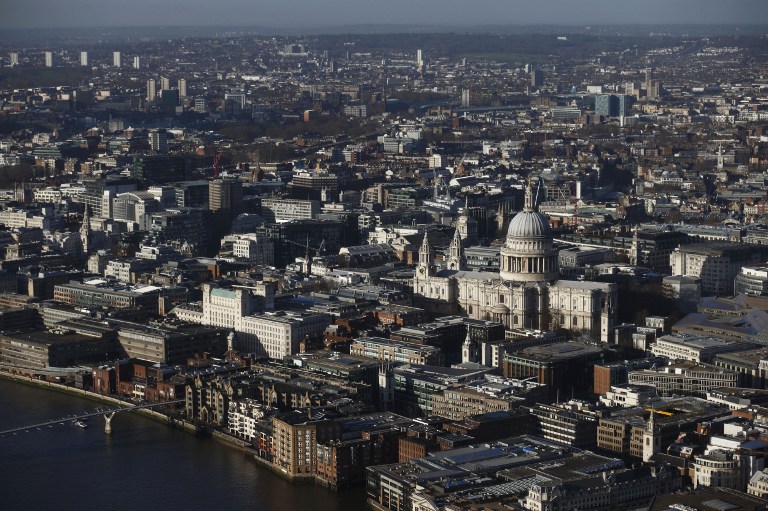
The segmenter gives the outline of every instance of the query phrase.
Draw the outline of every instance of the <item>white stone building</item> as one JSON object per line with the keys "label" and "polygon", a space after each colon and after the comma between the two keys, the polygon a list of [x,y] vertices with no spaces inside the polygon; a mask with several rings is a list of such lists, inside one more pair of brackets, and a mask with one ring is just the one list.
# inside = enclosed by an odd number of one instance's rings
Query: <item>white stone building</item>
{"label": "white stone building", "polygon": [[530,184],[526,192],[525,209],[514,217],[509,225],[505,243],[501,250],[500,273],[465,270],[461,233],[458,229],[448,250],[446,269],[439,270],[435,268],[433,251],[426,234],[420,250],[419,260],[413,282],[415,303],[435,313],[465,315],[471,318],[501,322],[508,328],[568,329],[584,331],[596,339],[608,342],[612,333],[617,309],[617,288],[615,284],[591,282],[558,280],[557,250],[553,248],[553,237],[546,217],[535,210]]}

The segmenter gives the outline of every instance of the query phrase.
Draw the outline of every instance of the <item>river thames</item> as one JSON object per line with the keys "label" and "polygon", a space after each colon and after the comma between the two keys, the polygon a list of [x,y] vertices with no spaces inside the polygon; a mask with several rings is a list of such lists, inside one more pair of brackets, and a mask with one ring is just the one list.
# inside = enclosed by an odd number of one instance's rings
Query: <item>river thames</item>
{"label": "river thames", "polygon": [[[7,510],[73,510],[96,509],[125,510],[208,510],[305,511],[366,510],[364,490],[360,488],[337,493],[312,485],[293,485],[259,466],[240,451],[206,438],[200,438],[132,413],[118,413],[112,422],[112,436],[104,434],[104,420],[99,417],[88,419],[88,429],[80,429],[71,422],[0,438],[0,508]],[[80,413],[90,412],[104,406],[98,402],[0,379],[0,430]]]}

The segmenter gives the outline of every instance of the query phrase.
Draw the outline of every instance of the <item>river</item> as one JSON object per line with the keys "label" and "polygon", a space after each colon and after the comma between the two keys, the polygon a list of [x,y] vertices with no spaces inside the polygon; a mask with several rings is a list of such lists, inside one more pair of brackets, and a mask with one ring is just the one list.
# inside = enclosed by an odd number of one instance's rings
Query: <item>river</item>
{"label": "river", "polygon": [[[0,438],[0,510],[66,510],[107,509],[111,511],[132,510],[163,510],[350,511],[366,509],[363,488],[336,493],[313,485],[292,485],[257,464],[241,452],[210,439],[200,438],[132,413],[118,413],[112,421],[113,435],[105,435],[102,417],[91,418],[87,429],[78,428],[71,422]],[[98,402],[0,379],[0,430],[75,414],[93,411],[101,406]]]}

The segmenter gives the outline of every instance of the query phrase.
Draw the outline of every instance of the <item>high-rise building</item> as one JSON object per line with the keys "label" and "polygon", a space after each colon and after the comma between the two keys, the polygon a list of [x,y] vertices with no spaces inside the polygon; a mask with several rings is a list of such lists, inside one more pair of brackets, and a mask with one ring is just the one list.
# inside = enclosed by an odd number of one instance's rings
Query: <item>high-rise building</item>
{"label": "high-rise building", "polygon": [[161,86],[161,90],[166,90],[170,89],[170,79],[166,77],[161,76],[160,81]]}
{"label": "high-rise building", "polygon": [[632,97],[627,95],[597,95],[595,98],[595,115],[603,117],[626,117],[629,113],[632,103]]}
{"label": "high-rise building", "polygon": [[595,115],[602,117],[617,117],[619,114],[619,102],[617,97],[613,95],[602,94],[595,97]]}
{"label": "high-rise building", "polygon": [[215,179],[209,182],[209,209],[213,211],[224,210],[231,210],[236,212],[242,210],[242,183],[236,179]]}
{"label": "high-rise building", "polygon": [[653,78],[653,69],[652,67],[650,68],[646,68],[644,71],[644,79],[645,83],[646,83],[650,82]]}
{"label": "high-rise building", "polygon": [[179,96],[183,98],[187,96],[187,83],[186,79],[182,78],[178,80],[178,84]]}
{"label": "high-rise building", "polygon": [[80,54],[80,65],[83,66],[87,66],[89,65],[89,61],[88,52],[86,51],[81,51]]}
{"label": "high-rise building", "polygon": [[531,72],[530,76],[531,82],[531,87],[535,88],[542,87],[544,80],[543,75],[543,71],[540,69],[536,69]]}
{"label": "high-rise building", "polygon": [[423,50],[421,49],[417,49],[417,55],[416,62],[417,68],[419,71],[423,70],[424,64],[423,54]]}
{"label": "high-rise building", "polygon": [[149,79],[147,82],[147,100],[151,102],[156,100],[156,83],[154,79]]}
{"label": "high-rise building", "polygon": [[12,52],[9,54],[10,66],[18,66],[19,62],[19,57],[17,52]]}
{"label": "high-rise building", "polygon": [[628,95],[617,95],[618,101],[618,106],[619,110],[618,114],[620,117],[624,117],[628,116],[633,103],[633,97]]}
{"label": "high-rise building", "polygon": [[659,80],[655,80],[653,76],[653,68],[648,68],[644,70],[645,85],[646,95],[646,99],[651,100],[658,99],[661,93],[661,83]]}
{"label": "high-rise building", "polygon": [[160,106],[163,111],[167,113],[175,113],[176,108],[179,104],[179,91],[175,89],[163,89],[161,92],[161,97]]}
{"label": "high-rise building", "polygon": [[200,113],[206,113],[207,111],[207,103],[206,99],[201,97],[202,98],[195,98],[194,105],[194,111]]}
{"label": "high-rise building", "polygon": [[471,106],[471,96],[470,89],[462,89],[461,104],[462,107],[467,108]]}
{"label": "high-rise building", "polygon": [[234,101],[238,105],[240,109],[244,109],[246,102],[246,94],[243,92],[236,92],[234,93],[225,93],[225,101],[230,100]]}
{"label": "high-rise building", "polygon": [[141,67],[141,58],[138,56],[134,56],[133,61],[133,68],[136,69],[140,69]]}
{"label": "high-rise building", "polygon": [[114,53],[113,51],[113,66],[118,68],[121,67],[121,54],[119,51],[115,51]]}
{"label": "high-rise building", "polygon": [[47,51],[44,53],[45,59],[45,66],[51,68],[49,67],[53,67],[53,52]]}
{"label": "high-rise building", "polygon": [[651,80],[646,83],[646,98],[649,100],[654,100],[658,99],[661,94],[661,82],[658,80]]}
{"label": "high-rise building", "polygon": [[167,136],[167,131],[163,129],[159,129],[155,130],[151,130],[149,134],[149,141],[151,149],[154,154],[161,155],[167,154],[168,149],[167,144],[168,137]]}

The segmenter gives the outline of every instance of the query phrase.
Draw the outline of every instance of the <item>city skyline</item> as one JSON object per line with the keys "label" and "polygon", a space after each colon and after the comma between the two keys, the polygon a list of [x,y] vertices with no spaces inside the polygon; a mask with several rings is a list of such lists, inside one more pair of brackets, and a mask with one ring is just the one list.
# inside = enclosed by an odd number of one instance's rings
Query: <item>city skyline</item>
{"label": "city skyline", "polygon": [[[715,0],[679,0],[673,1],[651,0],[635,4],[605,0],[545,0],[534,5],[519,1],[481,0],[469,3],[458,0],[423,0],[416,3],[394,0],[384,10],[375,5],[347,0],[330,0],[322,4],[322,9],[307,0],[292,0],[285,2],[248,2],[244,0],[226,0],[212,4],[195,1],[185,3],[185,9],[180,9],[176,2],[138,0],[129,4],[114,5],[107,12],[94,0],[76,0],[64,4],[47,0],[32,0],[23,4],[2,7],[0,26],[7,28],[167,26],[211,26],[218,25],[283,27],[287,28],[334,27],[352,24],[373,25],[389,24],[406,26],[412,24],[449,25],[460,27],[490,24],[497,25],[552,24],[559,25],[626,24],[705,24],[757,24],[768,16],[768,4],[760,0],[738,0],[734,2],[722,2]],[[38,16],[43,11],[48,16]]]}

